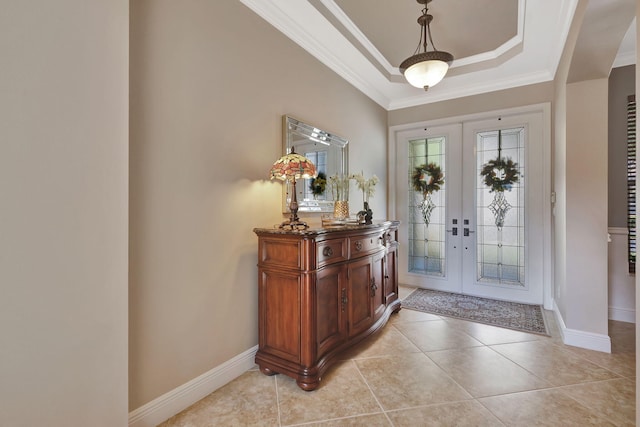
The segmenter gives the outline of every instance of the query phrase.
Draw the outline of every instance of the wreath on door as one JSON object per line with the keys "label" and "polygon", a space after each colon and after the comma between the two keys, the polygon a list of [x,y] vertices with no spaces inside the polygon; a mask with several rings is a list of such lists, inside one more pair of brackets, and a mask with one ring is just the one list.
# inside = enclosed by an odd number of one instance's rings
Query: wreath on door
{"label": "wreath on door", "polygon": [[415,191],[421,192],[423,196],[423,200],[418,206],[421,211],[425,225],[428,226],[430,221],[430,215],[436,206],[431,199],[431,194],[439,191],[444,183],[444,175],[441,168],[435,163],[430,163],[415,167],[412,177],[412,184]]}
{"label": "wreath on door", "polygon": [[484,165],[480,173],[484,180],[484,184],[490,189],[489,192],[498,192],[511,191],[513,185],[519,181],[518,164],[509,158],[505,159],[500,157],[489,161]]}
{"label": "wreath on door", "polygon": [[512,207],[505,196],[505,191],[511,191],[513,187],[519,180],[518,164],[510,158],[503,158],[501,154],[502,150],[502,130],[498,130],[498,153],[497,158],[488,161],[482,168],[480,174],[483,178],[485,184],[489,189],[489,193],[494,192],[494,199],[487,207],[494,215],[496,227],[501,230],[504,225],[507,213]]}
{"label": "wreath on door", "polygon": [[435,163],[431,162],[431,163],[420,165],[422,166],[415,167],[414,173],[412,177],[413,189],[422,193],[424,197],[429,194],[439,191],[444,183],[444,175],[440,167]]}

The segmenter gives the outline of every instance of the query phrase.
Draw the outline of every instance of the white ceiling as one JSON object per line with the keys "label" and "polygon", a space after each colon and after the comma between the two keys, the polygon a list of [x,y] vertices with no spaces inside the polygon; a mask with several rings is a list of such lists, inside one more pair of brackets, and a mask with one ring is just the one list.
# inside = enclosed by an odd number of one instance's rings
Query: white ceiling
{"label": "white ceiling", "polygon": [[[429,13],[434,16],[431,28],[434,43],[438,49],[452,53],[455,59],[445,79],[427,91],[410,86],[399,72],[398,64],[413,54],[419,41],[420,28],[416,21],[424,8],[415,0],[240,0],[247,6],[318,59],[386,109],[391,110],[552,80],[557,68],[578,0],[433,0],[429,5]],[[623,42],[614,66],[635,64],[635,19]]]}

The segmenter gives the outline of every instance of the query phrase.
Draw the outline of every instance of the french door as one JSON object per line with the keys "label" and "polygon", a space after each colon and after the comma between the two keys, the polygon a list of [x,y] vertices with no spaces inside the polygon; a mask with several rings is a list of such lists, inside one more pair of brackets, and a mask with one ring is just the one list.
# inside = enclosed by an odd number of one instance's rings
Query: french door
{"label": "french door", "polygon": [[401,221],[400,235],[404,266],[399,273],[401,283],[419,287],[520,302],[543,304],[544,246],[544,187],[543,125],[541,112],[409,129],[398,133],[396,137],[396,214]]}

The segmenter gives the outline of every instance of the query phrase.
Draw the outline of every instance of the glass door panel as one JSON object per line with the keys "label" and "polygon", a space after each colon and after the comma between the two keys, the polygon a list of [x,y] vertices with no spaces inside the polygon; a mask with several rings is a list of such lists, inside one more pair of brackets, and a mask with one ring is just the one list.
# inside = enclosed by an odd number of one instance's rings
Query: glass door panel
{"label": "glass door panel", "polygon": [[[445,275],[446,259],[445,231],[446,209],[446,184],[441,177],[443,182],[436,191],[429,191],[428,184],[437,185],[439,176],[432,176],[434,171],[439,171],[442,177],[446,174],[445,155],[445,136],[416,139],[409,140],[409,183],[408,187],[411,217],[408,225],[409,229],[409,272],[414,273],[441,277]],[[414,181],[419,181],[420,188],[415,188]]]}
{"label": "glass door panel", "polygon": [[477,281],[514,286],[524,286],[525,282],[524,250],[525,210],[524,201],[525,173],[524,127],[509,129],[500,129],[476,133],[476,169],[478,178],[476,182],[477,215],[476,222]]}

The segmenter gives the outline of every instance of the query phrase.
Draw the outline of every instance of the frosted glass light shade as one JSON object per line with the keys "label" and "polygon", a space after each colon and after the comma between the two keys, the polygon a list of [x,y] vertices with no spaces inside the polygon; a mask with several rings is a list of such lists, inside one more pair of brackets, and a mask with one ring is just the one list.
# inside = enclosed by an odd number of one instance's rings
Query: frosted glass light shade
{"label": "frosted glass light shade", "polygon": [[418,88],[428,88],[434,86],[442,80],[448,71],[449,65],[445,62],[438,60],[430,60],[426,61],[420,62],[409,67],[404,74],[409,84]]}
{"label": "frosted glass light shade", "polygon": [[399,68],[409,83],[414,87],[427,89],[435,85],[441,81],[447,73],[449,66],[453,61],[453,57],[450,53],[442,51],[430,51],[411,56],[402,63]]}

